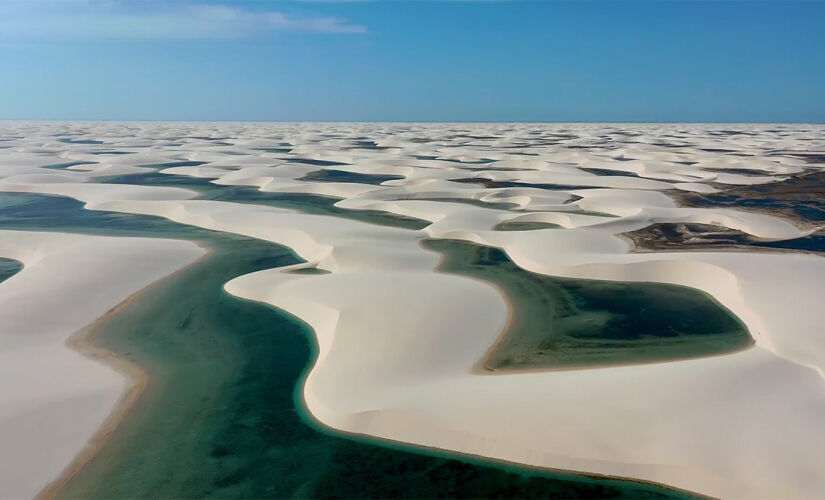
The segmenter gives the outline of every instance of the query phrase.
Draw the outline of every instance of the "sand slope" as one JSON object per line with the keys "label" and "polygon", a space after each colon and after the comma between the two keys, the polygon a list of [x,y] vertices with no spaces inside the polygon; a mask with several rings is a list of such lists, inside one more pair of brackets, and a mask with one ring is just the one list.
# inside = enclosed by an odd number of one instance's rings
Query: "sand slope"
{"label": "sand slope", "polygon": [[[707,207],[677,207],[669,194],[676,191],[717,192],[728,186],[774,182],[819,168],[800,154],[824,150],[823,127],[760,125],[437,125],[91,124],[34,126],[21,132],[0,179],[0,190],[46,193],[78,198],[91,209],[158,215],[186,224],[242,234],[286,245],[328,274],[298,275],[279,268],[236,278],[225,286],[234,295],[275,305],[302,318],[315,329],[320,353],[303,389],[307,405],[316,418],[333,428],[533,465],[638,478],[723,497],[820,497],[825,495],[825,379],[825,345],[820,340],[825,314],[825,259],[816,254],[725,251],[635,253],[621,233],[659,222],[695,222],[730,227],[764,240],[798,239],[811,231],[763,212]],[[479,374],[472,370],[505,326],[508,305],[490,284],[437,272],[438,256],[419,245],[429,237],[459,239],[501,247],[519,266],[534,272],[560,276],[675,283],[707,291],[746,323],[757,345],[729,356],[647,365],[558,372]],[[381,210],[431,221],[426,230],[414,231],[260,205],[191,199],[192,192],[175,188],[95,184],[95,177],[172,162],[199,161],[208,164],[157,167],[171,174],[215,179],[217,185],[255,186],[264,192],[320,194],[340,198],[340,208]],[[137,162],[115,158],[77,170],[41,168],[44,156],[86,160],[98,146],[49,142],[56,129],[104,140],[106,149],[148,145]],[[399,175],[404,178],[371,184],[365,176],[328,182],[301,179],[324,168],[366,175]],[[530,231],[493,231],[503,221],[551,222],[564,228]],[[164,146],[163,138],[184,136],[183,146]]]}
{"label": "sand slope", "polygon": [[133,293],[196,259],[205,252],[190,242],[140,238],[114,238],[67,234],[0,230],[0,256],[13,258],[24,263],[24,269],[0,285],[0,375],[4,382],[0,387],[0,445],[3,465],[0,469],[0,498],[32,497],[68,465],[114,408],[122,393],[131,383],[110,368],[92,361],[67,347],[67,339]]}

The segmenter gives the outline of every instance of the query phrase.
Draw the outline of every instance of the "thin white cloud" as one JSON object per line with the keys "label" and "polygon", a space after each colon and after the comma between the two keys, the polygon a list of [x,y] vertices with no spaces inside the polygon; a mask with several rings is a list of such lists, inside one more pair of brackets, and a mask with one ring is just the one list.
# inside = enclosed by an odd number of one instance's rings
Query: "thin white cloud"
{"label": "thin white cloud", "polygon": [[354,34],[366,32],[366,26],[350,23],[345,19],[333,17],[303,16],[272,10],[255,11],[229,5],[185,3],[141,2],[130,3],[114,0],[0,0],[0,40],[42,40],[137,39],[226,39],[256,37],[275,31],[311,33]]}

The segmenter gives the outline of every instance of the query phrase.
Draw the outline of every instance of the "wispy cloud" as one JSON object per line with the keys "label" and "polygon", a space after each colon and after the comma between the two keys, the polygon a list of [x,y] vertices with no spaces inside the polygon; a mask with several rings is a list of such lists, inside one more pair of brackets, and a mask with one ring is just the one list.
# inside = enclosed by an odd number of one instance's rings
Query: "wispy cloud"
{"label": "wispy cloud", "polygon": [[39,40],[140,39],[224,39],[256,37],[275,31],[314,33],[347,34],[366,33],[366,26],[351,23],[346,19],[334,17],[309,16],[272,10],[253,10],[222,4],[158,2],[128,2],[112,0],[0,0],[0,40]]}

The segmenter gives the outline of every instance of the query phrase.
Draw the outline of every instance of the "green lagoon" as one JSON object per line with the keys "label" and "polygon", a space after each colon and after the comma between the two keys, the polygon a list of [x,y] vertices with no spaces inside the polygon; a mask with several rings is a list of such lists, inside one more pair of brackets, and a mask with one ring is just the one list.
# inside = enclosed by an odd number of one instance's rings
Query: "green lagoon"
{"label": "green lagoon", "polygon": [[199,193],[199,199],[218,201],[230,201],[234,203],[246,203],[298,210],[304,213],[342,217],[367,223],[409,229],[422,229],[430,224],[429,221],[376,210],[349,210],[340,208],[334,205],[341,199],[332,197],[312,194],[269,192],[260,191],[257,187],[214,184],[210,179],[155,172],[149,173],[100,178],[100,182],[186,188]]}
{"label": "green lagoon", "polygon": [[529,272],[515,265],[501,249],[454,240],[426,240],[423,246],[443,253],[442,271],[478,278],[498,286],[508,298],[512,308],[510,326],[482,364],[488,370],[564,369],[670,361],[730,353],[752,345],[753,340],[740,320],[710,296],[692,288],[657,283],[632,283],[598,280],[560,278]]}
{"label": "green lagoon", "polygon": [[0,258],[0,283],[1,283],[14,275],[22,269],[22,263],[13,259],[4,258]]}
{"label": "green lagoon", "polygon": [[315,355],[314,335],[304,323],[278,309],[232,297],[221,288],[226,281],[246,273],[301,262],[289,249],[258,240],[181,225],[163,218],[85,210],[80,202],[62,197],[21,194],[0,194],[0,228],[11,229],[70,231],[99,234],[172,237],[199,241],[214,250],[208,257],[144,290],[128,305],[95,326],[89,337],[93,343],[141,366],[148,376],[147,387],[103,447],[56,495],[62,498],[394,498],[484,498],[691,498],[687,494],[647,484],[531,469],[332,432],[313,420],[304,410],[301,395],[302,380]]}

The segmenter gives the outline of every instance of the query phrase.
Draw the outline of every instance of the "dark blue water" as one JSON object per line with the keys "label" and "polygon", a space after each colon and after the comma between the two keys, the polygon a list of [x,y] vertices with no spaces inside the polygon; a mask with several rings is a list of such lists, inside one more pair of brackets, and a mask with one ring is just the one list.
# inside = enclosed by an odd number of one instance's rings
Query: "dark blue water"
{"label": "dark blue water", "polygon": [[19,272],[23,268],[22,263],[16,260],[7,258],[0,258],[0,283],[1,283],[14,275]]}

